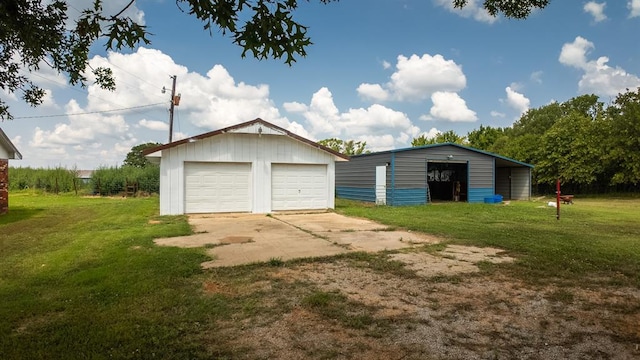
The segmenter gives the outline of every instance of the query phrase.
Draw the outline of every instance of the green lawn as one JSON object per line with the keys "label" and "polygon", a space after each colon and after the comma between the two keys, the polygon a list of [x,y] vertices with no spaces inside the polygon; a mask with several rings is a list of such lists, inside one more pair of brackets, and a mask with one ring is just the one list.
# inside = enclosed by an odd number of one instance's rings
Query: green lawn
{"label": "green lawn", "polygon": [[[154,246],[153,238],[189,234],[190,230],[185,217],[158,217],[158,197],[129,199],[42,195],[27,191],[11,194],[10,213],[0,217],[0,355],[1,359],[102,358],[199,358],[234,357],[232,351],[202,340],[216,341],[216,322],[235,320],[259,311],[264,292],[243,296],[203,294],[203,282],[265,281],[260,274],[272,264],[202,271],[199,264],[207,259],[203,249],[183,249]],[[545,208],[543,202],[514,202],[507,206],[463,203],[412,207],[372,207],[353,202],[339,201],[336,211],[350,215],[366,217],[388,224],[443,236],[448,242],[503,248],[519,259],[515,264],[487,266],[486,271],[505,270],[530,281],[606,281],[610,284],[640,286],[640,200],[577,199],[575,205],[563,207],[562,220],[556,221],[554,209]],[[302,304],[312,308],[335,299],[303,285],[282,283],[271,284],[272,293],[299,292],[306,297]],[[270,311],[289,311],[284,308]]]}
{"label": "green lawn", "polygon": [[556,220],[556,209],[544,205],[553,199],[548,198],[537,201],[526,201],[512,202],[508,205],[494,204],[444,203],[425,206],[387,207],[364,206],[360,203],[338,199],[336,210],[343,214],[368,218],[387,224],[441,236],[456,244],[497,247],[508,251],[520,260],[511,268],[529,280],[591,280],[605,279],[611,281],[622,281],[640,286],[640,199],[625,198],[617,199],[576,199],[575,205],[561,205],[561,220]]}

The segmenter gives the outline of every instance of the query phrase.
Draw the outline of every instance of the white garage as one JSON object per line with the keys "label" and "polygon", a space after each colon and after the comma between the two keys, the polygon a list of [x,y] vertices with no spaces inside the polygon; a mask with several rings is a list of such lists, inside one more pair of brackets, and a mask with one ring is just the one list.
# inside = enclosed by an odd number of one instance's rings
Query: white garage
{"label": "white garage", "polygon": [[261,119],[251,121],[156,147],[143,152],[149,159],[160,164],[160,215],[171,215],[189,213],[248,212],[257,213],[268,213],[273,211],[321,209],[334,208],[335,178],[335,161],[347,161],[348,157]]}
{"label": "white garage", "polygon": [[319,165],[313,164],[272,164],[272,210],[324,209],[328,203],[329,189],[327,185],[327,166],[323,164]]}
{"label": "white garage", "polygon": [[184,168],[185,176],[185,213],[238,212],[251,212],[251,163],[245,163],[190,162],[185,162]]}

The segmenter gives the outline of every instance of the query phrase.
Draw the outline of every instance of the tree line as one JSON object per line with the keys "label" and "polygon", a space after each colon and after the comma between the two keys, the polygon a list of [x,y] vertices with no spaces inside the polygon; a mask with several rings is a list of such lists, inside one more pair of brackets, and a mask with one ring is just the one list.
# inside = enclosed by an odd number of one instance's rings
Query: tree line
{"label": "tree line", "polygon": [[640,191],[640,87],[634,91],[630,90],[618,95],[610,104],[605,104],[595,95],[582,95],[561,103],[557,102],[528,110],[510,128],[483,126],[470,132],[465,136],[460,136],[449,130],[429,140],[424,137],[414,138],[413,146],[426,145],[430,143],[453,142],[502,155],[513,159],[534,165],[532,181],[539,193],[552,192],[556,181],[560,179],[564,190],[579,193],[595,193],[615,191]]}

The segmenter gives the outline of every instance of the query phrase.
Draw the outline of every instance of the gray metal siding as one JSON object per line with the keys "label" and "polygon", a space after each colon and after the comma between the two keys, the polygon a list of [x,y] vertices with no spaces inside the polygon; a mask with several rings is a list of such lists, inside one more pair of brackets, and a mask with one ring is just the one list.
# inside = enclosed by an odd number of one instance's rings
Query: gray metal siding
{"label": "gray metal siding", "polygon": [[521,168],[512,168],[511,177],[511,186],[512,194],[511,198],[517,200],[529,200],[531,191],[530,176],[530,168],[523,167]]}
{"label": "gray metal siding", "polygon": [[511,173],[510,168],[496,168],[496,186],[495,193],[502,195],[505,200],[511,199],[511,190],[510,179]]}
{"label": "gray metal siding", "polygon": [[[395,182],[396,188],[413,188],[421,186],[425,187],[426,169],[426,160],[441,162],[469,162],[469,188],[493,188],[494,164],[493,157],[484,154],[478,153],[453,146],[443,146],[441,147],[419,149],[401,152],[395,154]],[[447,157],[451,155],[451,160]]]}
{"label": "gray metal siding", "polygon": [[[368,156],[351,158],[349,162],[336,162],[336,178],[335,182],[337,187],[375,188],[375,172],[376,166],[382,166],[391,161],[391,154],[387,153],[385,154],[374,155]],[[387,171],[387,187],[391,187],[390,169],[388,166]]]}

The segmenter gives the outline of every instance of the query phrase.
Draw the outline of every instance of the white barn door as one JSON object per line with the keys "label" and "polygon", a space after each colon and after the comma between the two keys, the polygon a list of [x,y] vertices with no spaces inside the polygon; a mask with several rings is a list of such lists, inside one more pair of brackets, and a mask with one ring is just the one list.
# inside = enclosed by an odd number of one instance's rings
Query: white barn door
{"label": "white barn door", "polygon": [[327,165],[323,164],[272,164],[272,200],[271,205],[273,211],[287,210],[327,209],[329,203]]}
{"label": "white barn door", "polygon": [[197,162],[185,162],[184,168],[185,176],[185,213],[244,212],[251,212],[251,163],[219,163]]}

